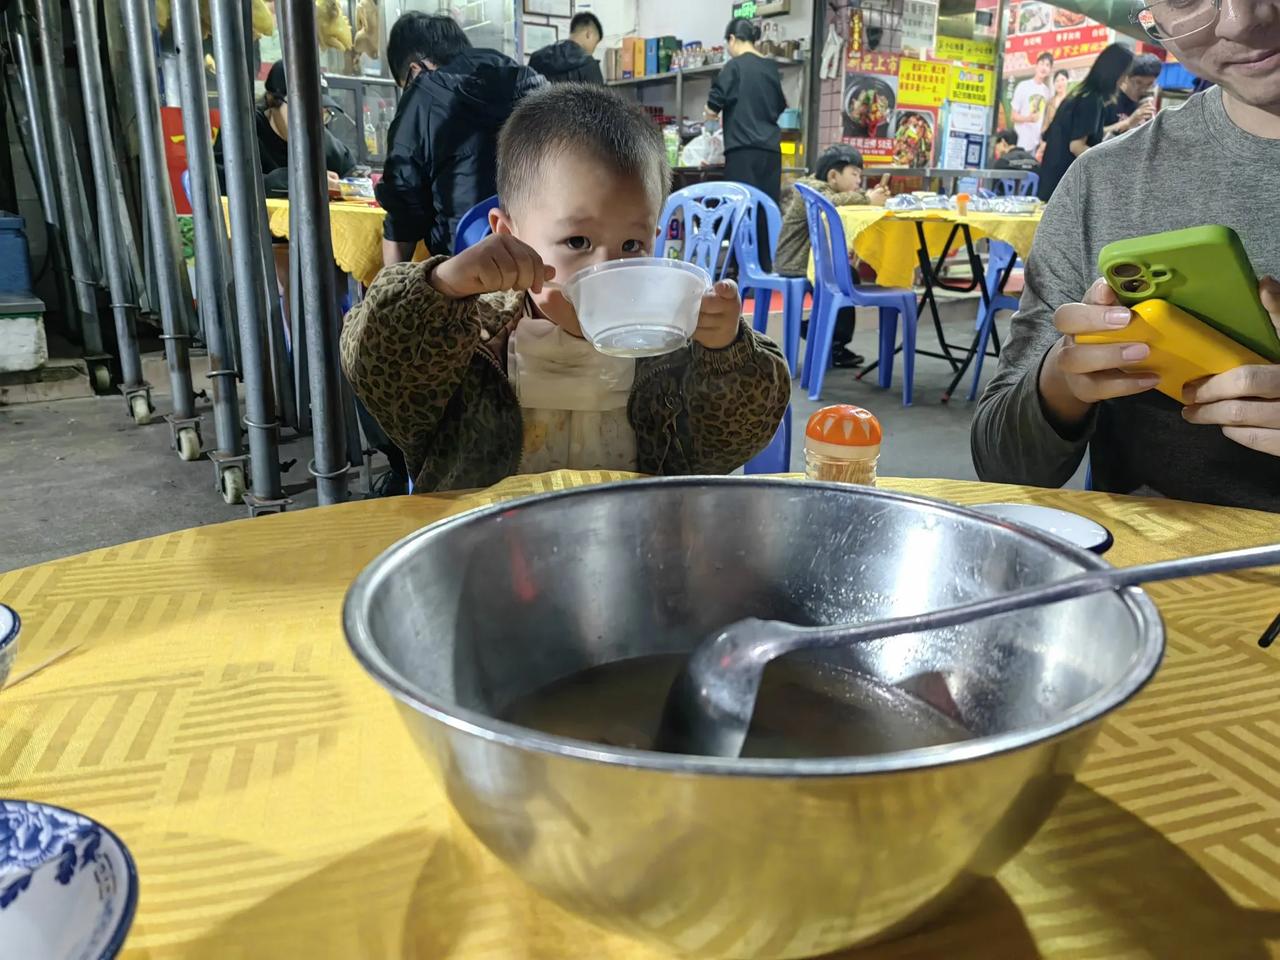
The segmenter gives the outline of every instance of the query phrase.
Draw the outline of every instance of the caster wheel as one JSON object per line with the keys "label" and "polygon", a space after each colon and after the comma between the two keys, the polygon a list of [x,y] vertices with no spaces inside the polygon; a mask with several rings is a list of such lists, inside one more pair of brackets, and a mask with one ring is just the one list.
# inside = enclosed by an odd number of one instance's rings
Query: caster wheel
{"label": "caster wheel", "polygon": [[225,503],[233,505],[242,503],[245,490],[245,480],[243,471],[237,467],[226,469],[221,475],[220,480],[221,493]]}
{"label": "caster wheel", "polygon": [[145,394],[134,394],[130,400],[130,411],[134,420],[137,425],[148,425],[152,420],[153,413],[148,399]]}
{"label": "caster wheel", "polygon": [[111,373],[109,368],[104,364],[99,364],[94,366],[92,374],[95,390],[100,393],[105,393],[111,390]]}
{"label": "caster wheel", "polygon": [[201,443],[197,431],[191,428],[182,428],[178,434],[178,456],[185,461],[195,461],[201,454]]}

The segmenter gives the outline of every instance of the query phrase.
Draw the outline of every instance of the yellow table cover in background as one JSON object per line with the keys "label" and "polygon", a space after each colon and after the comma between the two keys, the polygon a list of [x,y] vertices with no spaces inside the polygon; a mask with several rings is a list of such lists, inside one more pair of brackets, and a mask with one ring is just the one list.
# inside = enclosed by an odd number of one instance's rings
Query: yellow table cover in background
{"label": "yellow table cover in background", "polygon": [[[850,251],[877,270],[877,284],[887,287],[912,288],[918,266],[918,238],[913,221],[922,220],[929,248],[934,258],[940,255],[954,225],[961,223],[968,224],[974,241],[984,238],[1000,240],[1013,246],[1023,258],[1028,256],[1041,219],[1039,214],[1031,216],[971,212],[962,218],[956,211],[893,212],[877,207],[860,205],[837,207]],[[811,254],[808,276],[813,280],[814,268]],[[957,235],[956,243],[963,249],[963,238]]]}
{"label": "yellow table cover in background", "polygon": [[[123,837],[138,861],[142,894],[124,958],[516,960],[668,960],[662,953],[593,928],[529,891],[460,826],[405,731],[389,696],[364,676],[345,646],[339,619],[344,591],[360,569],[391,542],[448,514],[520,495],[616,479],[621,475],[561,473],[517,478],[475,495],[377,500],[192,529],[0,575],[0,597],[24,616],[17,672],[73,644],[77,651],[0,694],[0,795],[61,803],[100,819]],[[851,955],[849,959],[1014,960],[1021,958],[1260,958],[1280,953],[1280,660],[1254,643],[1280,606],[1280,574],[1252,572],[1151,587],[1170,629],[1167,659],[1152,685],[1106,724],[1077,784],[1024,852],[925,931]],[[1117,537],[1111,560],[1125,564],[1280,540],[1280,517],[1197,505],[946,481],[886,480],[883,485],[960,502],[1025,501],[1073,509],[1106,524]]]}
{"label": "yellow table cover in background", "polygon": [[[383,266],[382,255],[383,223],[387,214],[384,209],[356,202],[345,201],[329,203],[330,227],[334,261],[340,268],[366,286],[371,283]],[[289,238],[289,200],[284,198],[269,198],[265,201],[271,235],[285,239]],[[425,259],[425,249],[420,243],[415,254],[415,260]]]}

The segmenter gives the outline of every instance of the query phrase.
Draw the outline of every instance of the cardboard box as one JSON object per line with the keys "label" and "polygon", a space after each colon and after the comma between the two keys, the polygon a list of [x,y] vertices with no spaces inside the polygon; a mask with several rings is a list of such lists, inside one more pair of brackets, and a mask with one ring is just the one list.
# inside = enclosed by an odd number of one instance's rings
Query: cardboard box
{"label": "cardboard box", "polygon": [[622,43],[620,56],[621,76],[622,79],[630,79],[635,76],[634,53],[634,46],[631,41],[631,38],[624,38]]}
{"label": "cardboard box", "polygon": [[660,47],[658,38],[649,38],[645,40],[645,53],[646,75],[655,76],[660,73],[659,66],[659,51]]}
{"label": "cardboard box", "polygon": [[665,73],[671,71],[671,63],[675,53],[681,49],[681,43],[679,39],[673,36],[665,36],[659,39],[658,68],[659,73]]}

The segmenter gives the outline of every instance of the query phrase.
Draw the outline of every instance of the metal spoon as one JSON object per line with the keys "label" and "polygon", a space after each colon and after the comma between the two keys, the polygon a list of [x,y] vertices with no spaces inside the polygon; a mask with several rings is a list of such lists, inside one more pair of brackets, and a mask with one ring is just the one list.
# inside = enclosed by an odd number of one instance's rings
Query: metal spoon
{"label": "metal spoon", "polygon": [[1048,584],[925,613],[860,624],[848,623],[817,627],[802,627],[782,622],[745,619],[697,646],[671,687],[653,749],[670,753],[737,758],[745,742],[765,665],[776,658],[799,650],[831,648],[960,625],[1000,614],[1142,584],[1280,564],[1280,546],[1275,544],[1119,569],[1096,570]]}

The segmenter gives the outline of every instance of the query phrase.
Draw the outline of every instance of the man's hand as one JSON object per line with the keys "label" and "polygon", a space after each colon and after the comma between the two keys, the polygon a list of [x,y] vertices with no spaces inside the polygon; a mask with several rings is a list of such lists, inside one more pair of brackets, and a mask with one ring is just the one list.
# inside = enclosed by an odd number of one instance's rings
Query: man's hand
{"label": "man's hand", "polygon": [[1126,123],[1126,129],[1130,130],[1140,126],[1152,119],[1155,115],[1155,107],[1153,99],[1149,97],[1143,99],[1133,114],[1128,117]]}
{"label": "man's hand", "polygon": [[430,279],[431,285],[444,296],[451,299],[508,290],[522,292],[540,293],[544,282],[555,277],[555,269],[544,264],[539,255],[533,248],[509,234],[493,234],[456,256],[445,261],[435,268]]}
{"label": "man's hand", "polygon": [[[742,303],[737,284],[729,279],[716,282],[713,289],[703,298],[697,326],[692,338],[706,348],[716,350],[726,348],[734,342],[738,335],[742,310]],[[769,295],[767,290],[760,295]]]}
{"label": "man's hand", "polygon": [[[1243,366],[1223,374],[1187,385],[1184,391],[1184,418],[1191,423],[1221,426],[1225,436],[1239,444],[1280,458],[1280,364]],[[1280,282],[1272,278],[1265,278],[1260,285],[1262,299],[1280,335]]]}
{"label": "man's hand", "polygon": [[1128,309],[1120,305],[1113,290],[1100,278],[1087,293],[1083,303],[1062,305],[1054,314],[1055,327],[1064,335],[1050,350],[1041,368],[1039,386],[1046,410],[1056,425],[1070,429],[1085,420],[1094,404],[1102,401],[1146,392],[1159,384],[1159,375],[1139,370],[1150,354],[1150,347],[1140,343],[1077,344],[1074,335],[1114,331],[1128,325],[1132,315]]}

